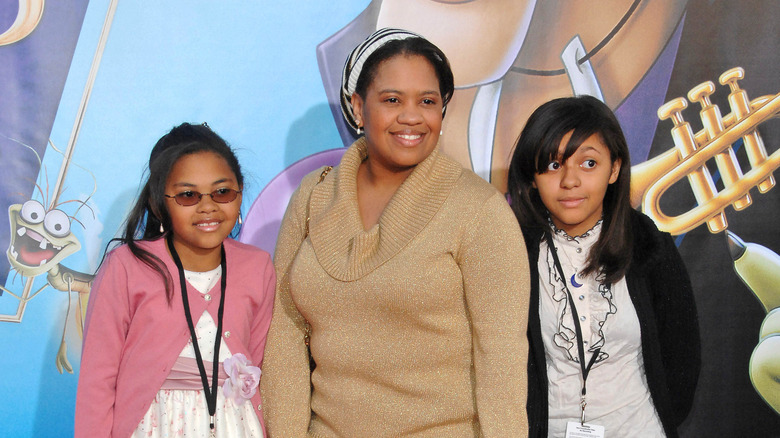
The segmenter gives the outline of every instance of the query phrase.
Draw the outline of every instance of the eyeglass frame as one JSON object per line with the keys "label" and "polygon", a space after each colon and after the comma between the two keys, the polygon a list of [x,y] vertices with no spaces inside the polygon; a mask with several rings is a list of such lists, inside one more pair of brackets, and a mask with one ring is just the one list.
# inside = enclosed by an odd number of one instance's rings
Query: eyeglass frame
{"label": "eyeglass frame", "polygon": [[[198,204],[202,201],[203,196],[209,196],[213,202],[221,204],[229,204],[237,199],[238,195],[242,193],[242,190],[237,190],[230,188],[224,187],[215,190],[209,193],[202,193],[198,191],[194,190],[186,190],[176,194],[172,195],[164,194],[165,197],[172,199],[179,205],[185,207],[194,206]],[[214,198],[214,194],[221,191],[225,191],[234,192],[235,196],[231,200],[227,201],[219,201]],[[191,204],[182,204],[177,197],[190,192],[193,196],[192,200],[197,198],[197,201]]]}

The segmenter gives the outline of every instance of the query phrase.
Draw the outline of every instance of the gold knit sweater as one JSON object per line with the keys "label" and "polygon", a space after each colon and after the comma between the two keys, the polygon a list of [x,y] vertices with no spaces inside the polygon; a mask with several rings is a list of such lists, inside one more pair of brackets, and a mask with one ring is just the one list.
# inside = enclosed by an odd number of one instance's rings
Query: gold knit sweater
{"label": "gold knit sweater", "polygon": [[[358,211],[356,177],[359,165],[366,157],[365,140],[361,138],[347,150],[340,164],[318,185],[321,169],[305,177],[286,209],[276,249],[277,295],[265,355],[261,385],[265,420],[270,438],[321,437],[527,437],[526,399],[527,321],[529,282],[527,258],[520,229],[503,196],[493,187],[436,150],[415,168],[387,205],[377,225],[365,232]],[[307,323],[311,326],[310,349],[317,366],[311,374],[304,338]],[[307,210],[310,218],[309,233],[306,237]]]}

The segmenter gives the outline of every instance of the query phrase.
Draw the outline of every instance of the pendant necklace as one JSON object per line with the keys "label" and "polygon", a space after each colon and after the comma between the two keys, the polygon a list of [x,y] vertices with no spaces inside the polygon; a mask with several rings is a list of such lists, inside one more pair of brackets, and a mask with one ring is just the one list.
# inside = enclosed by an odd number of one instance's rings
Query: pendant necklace
{"label": "pendant necklace", "polygon": [[[571,285],[575,288],[580,288],[585,284],[577,282],[578,276],[581,280],[582,278],[579,272],[579,268],[576,267],[568,253],[564,250],[563,245],[559,251],[565,256],[570,265],[574,272],[569,279]],[[580,243],[574,238],[568,237],[573,241]],[[562,280],[565,282],[565,278]]]}

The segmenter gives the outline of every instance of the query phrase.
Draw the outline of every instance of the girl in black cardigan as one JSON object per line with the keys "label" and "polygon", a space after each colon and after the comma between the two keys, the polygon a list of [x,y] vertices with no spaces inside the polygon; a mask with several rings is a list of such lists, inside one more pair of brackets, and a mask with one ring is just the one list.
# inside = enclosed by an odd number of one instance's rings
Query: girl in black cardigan
{"label": "girl in black cardigan", "polygon": [[529,392],[527,408],[532,437],[567,436],[575,432],[604,436],[677,436],[677,428],[690,412],[700,366],[700,340],[694,297],[685,267],[670,235],[659,231],[650,219],[629,207],[630,162],[628,148],[619,124],[609,108],[591,96],[555,99],[540,106],[529,118],[516,145],[509,170],[508,184],[512,207],[525,234],[532,274],[531,308],[529,314]]}

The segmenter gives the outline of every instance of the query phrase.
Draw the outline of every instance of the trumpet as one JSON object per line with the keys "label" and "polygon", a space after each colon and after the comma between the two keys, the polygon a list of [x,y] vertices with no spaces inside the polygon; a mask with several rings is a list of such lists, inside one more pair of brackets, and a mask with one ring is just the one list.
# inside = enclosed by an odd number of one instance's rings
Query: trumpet
{"label": "trumpet", "polygon": [[[738,81],[744,78],[744,69],[736,66],[719,76],[719,83],[730,87],[728,102],[732,112],[722,117],[719,108],[711,103],[710,96],[715,90],[715,85],[710,81],[698,85],[688,92],[688,99],[701,105],[700,115],[704,129],[694,133],[689,123],[684,120],[681,113],[688,105],[688,101],[682,96],[663,104],[658,110],[659,119],[671,119],[674,125],[671,132],[675,147],[650,160],[632,167],[631,190],[631,203],[634,208],[641,206],[643,212],[653,219],[661,230],[676,235],[685,233],[706,222],[711,233],[717,233],[728,228],[724,210],[730,205],[739,212],[753,203],[749,191],[756,186],[761,194],[769,191],[776,183],[773,173],[780,165],[780,149],[768,156],[762,139],[757,130],[758,125],[780,114],[780,94],[763,96],[751,101],[745,91],[739,87]],[[676,217],[665,215],[660,208],[660,197],[673,185],[687,176],[698,206]],[[744,175],[731,146],[742,138],[751,169]],[[718,191],[705,162],[714,158],[725,189]]]}

